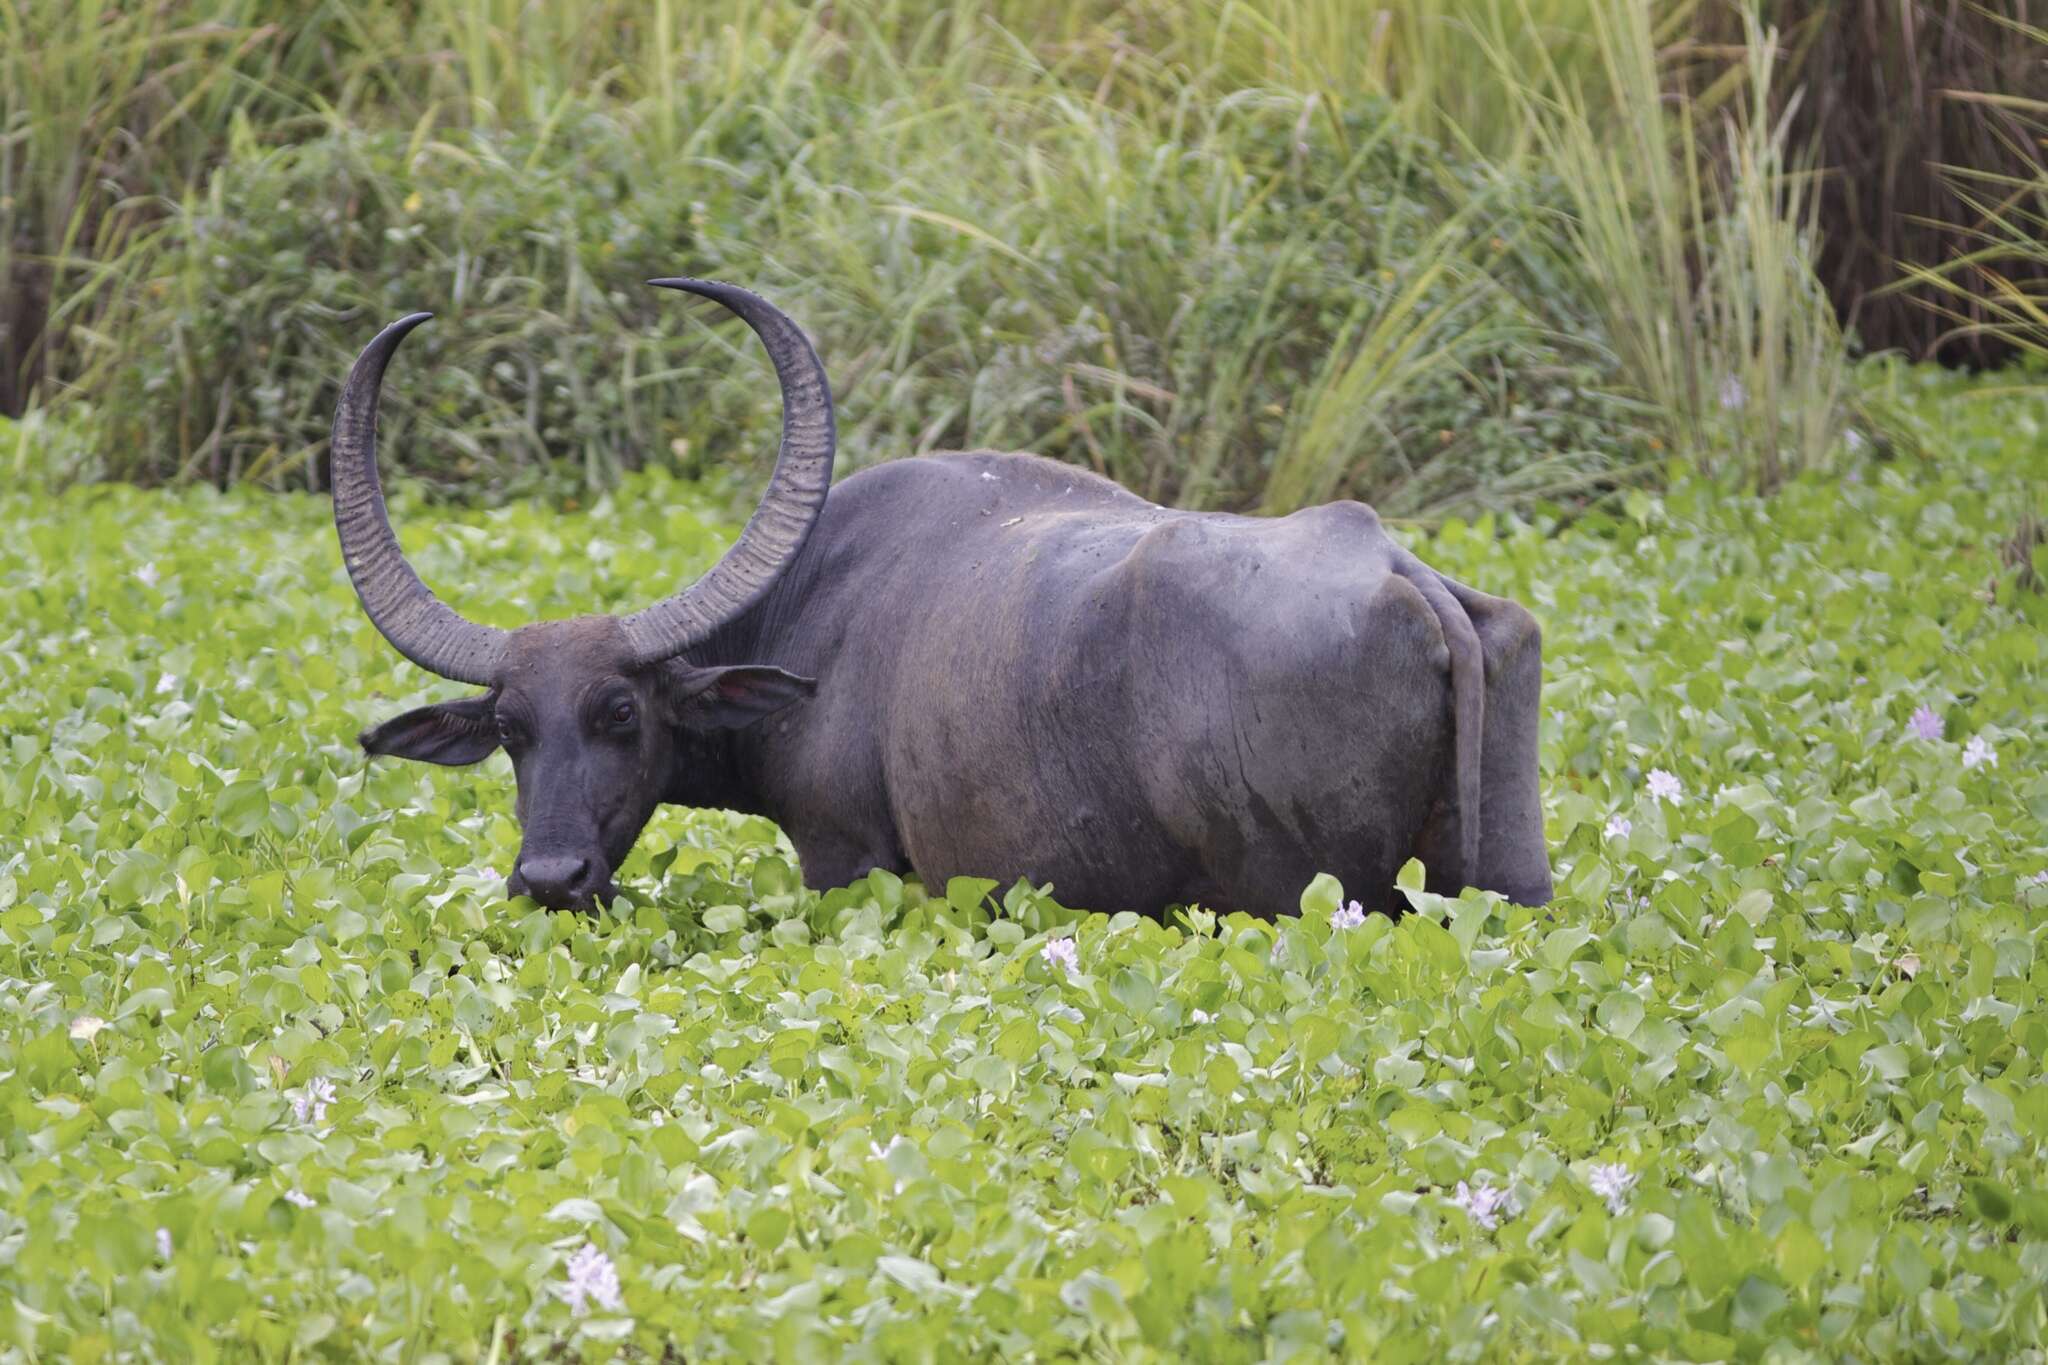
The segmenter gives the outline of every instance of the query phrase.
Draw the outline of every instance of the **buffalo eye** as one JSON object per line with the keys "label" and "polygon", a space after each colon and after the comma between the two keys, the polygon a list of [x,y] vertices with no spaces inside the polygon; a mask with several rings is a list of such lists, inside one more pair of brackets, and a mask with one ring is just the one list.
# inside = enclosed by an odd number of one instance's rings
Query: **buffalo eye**
{"label": "buffalo eye", "polygon": [[514,741],[514,731],[510,722],[503,714],[499,714],[494,717],[495,730],[500,743],[508,746]]}
{"label": "buffalo eye", "polygon": [[632,727],[636,718],[635,707],[630,700],[620,699],[613,704],[608,714],[608,720],[615,729],[624,730]]}

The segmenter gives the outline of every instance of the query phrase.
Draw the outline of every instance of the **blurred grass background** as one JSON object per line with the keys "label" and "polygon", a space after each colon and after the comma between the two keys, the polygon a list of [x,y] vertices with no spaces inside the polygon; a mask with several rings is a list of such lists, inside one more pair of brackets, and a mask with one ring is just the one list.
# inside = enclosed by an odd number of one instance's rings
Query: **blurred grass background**
{"label": "blurred grass background", "polygon": [[1859,347],[1982,365],[2046,349],[2048,45],[2034,1],[1772,0],[1038,0],[596,0],[576,7],[519,0],[165,0],[129,5],[8,0],[0,16],[0,382],[0,461],[19,475],[321,487],[331,403],[351,356],[384,321],[417,307],[437,311],[389,383],[387,465],[468,497],[608,483],[642,465],[756,480],[774,445],[777,398],[755,348],[639,281],[682,272],[746,282],[795,315],[820,343],[841,405],[843,470],[924,449],[1027,447],[1100,469],[1146,495],[1181,505],[1273,510],[1346,494],[1408,517],[1576,500],[1686,464],[1765,487],[1828,456],[1849,423],[1883,427],[1847,375]]}

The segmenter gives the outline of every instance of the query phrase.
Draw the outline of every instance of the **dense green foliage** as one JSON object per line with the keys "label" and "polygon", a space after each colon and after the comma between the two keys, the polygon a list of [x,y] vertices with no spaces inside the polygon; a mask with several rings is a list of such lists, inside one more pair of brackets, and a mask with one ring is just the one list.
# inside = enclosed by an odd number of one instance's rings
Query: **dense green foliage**
{"label": "dense green foliage", "polygon": [[1970,107],[1980,141],[1987,125],[2000,135],[2003,165],[1983,165],[1965,149],[1944,145],[1937,168],[1946,194],[1958,206],[1942,216],[1959,247],[1930,262],[1908,256],[1901,287],[1933,301],[1935,312],[1950,329],[1944,340],[1956,349],[1994,356],[2014,351],[2036,361],[2048,359],[2048,22],[2037,6],[2019,5],[2015,15],[1981,11],[1980,20],[1997,20],[1997,44],[2013,54],[2025,75],[1994,98],[1985,98],[1980,89],[1945,92],[1950,100]]}
{"label": "dense green foliage", "polygon": [[[1839,479],[1795,478],[1770,505],[1697,480],[1564,530],[1451,523],[1419,549],[1445,571],[1532,604],[1548,631],[1544,786],[1560,894],[1547,910],[1412,894],[1418,914],[1344,926],[1336,887],[1311,886],[1302,918],[1272,926],[1195,911],[1171,926],[1062,911],[1044,889],[905,885],[884,874],[822,897],[803,891],[772,828],[728,814],[664,812],[622,873],[631,899],[598,918],[547,914],[500,897],[516,835],[502,759],[471,773],[361,760],[357,727],[447,689],[398,661],[354,608],[320,498],[100,487],[0,501],[0,1097],[0,1356],[507,1358],[848,1357],[1556,1359],[1609,1351],[1667,1358],[2008,1358],[2048,1347],[2048,1085],[2046,598],[2018,590],[1994,550],[2038,488],[2040,405],[1923,399],[1936,462],[1845,455]],[[627,497],[573,516],[520,506],[438,515],[405,498],[398,513],[423,574],[469,613],[501,623],[636,602],[706,564],[720,543],[683,486],[641,474]],[[608,1307],[587,1246],[616,1267],[623,1303]],[[597,1297],[568,1301],[576,1256]]]}
{"label": "dense green foliage", "polygon": [[168,226],[158,282],[130,325],[143,337],[107,380],[105,418],[124,473],[163,480],[195,458],[213,480],[316,486],[336,392],[354,354],[382,322],[421,307],[450,314],[408,349],[392,384],[393,408],[424,423],[424,435],[397,446],[407,467],[457,489],[504,488],[524,471],[571,454],[593,488],[648,462],[695,472],[765,462],[780,421],[771,379],[747,347],[706,347],[679,300],[641,282],[679,271],[752,284],[816,335],[836,383],[847,467],[940,447],[1025,448],[1095,466],[1151,497],[1199,505],[1313,501],[1342,484],[1406,512],[1445,498],[1587,482],[1644,457],[1648,432],[1595,341],[1583,274],[1565,265],[1557,231],[1531,231],[1544,205],[1406,133],[1383,104],[1311,120],[1300,99],[1268,97],[1186,112],[1182,152],[1162,161],[1150,140],[1093,145],[1102,129],[1047,101],[1021,102],[1004,124],[1042,157],[1007,158],[916,122],[893,137],[864,123],[858,103],[829,86],[802,86],[774,111],[746,104],[692,118],[693,144],[719,175],[648,174],[649,136],[595,110],[569,109],[543,136],[479,134],[419,146],[402,134],[339,132],[230,165]]}
{"label": "dense green foliage", "polygon": [[[850,463],[962,446],[1035,447],[1181,505],[1282,508],[1346,491],[1400,513],[1468,514],[1647,475],[1673,450],[1699,466],[1749,468],[1763,485],[1819,457],[1838,432],[1842,341],[1809,269],[1805,182],[1776,125],[1730,94],[1769,77],[1767,36],[1705,52],[1680,41],[1691,7],[1616,0],[1399,0],[1362,25],[1345,0],[891,0],[662,4],[604,0],[569,12],[506,0],[343,0],[310,8],[260,0],[177,0],[124,10],[29,0],[10,9],[0,60],[0,408],[70,406],[91,439],[50,475],[322,487],[325,416],[349,355],[394,314],[426,307],[444,318],[402,366],[401,404],[436,438],[406,447],[408,470],[492,498],[567,474],[593,491],[644,465],[693,475],[755,457],[773,417],[756,370],[704,363],[673,343],[686,326],[638,285],[647,274],[718,274],[766,291],[817,338],[845,406]],[[677,381],[703,373],[720,400],[684,410]],[[1757,400],[1733,415],[1717,398],[1732,382]]]}
{"label": "dense green foliage", "polygon": [[[2041,137],[2048,112],[2048,8],[2038,0],[2004,0],[1958,5],[1918,0],[1761,0],[1759,10],[1781,33],[1785,57],[1772,91],[1772,117],[1789,120],[1793,141],[1830,172],[1819,183],[1816,211],[1824,233],[1816,266],[1841,315],[1868,348],[1973,365],[1997,364],[2019,347],[2039,351],[2048,337],[2048,318],[2037,307],[2048,298],[2048,251],[2038,247],[2048,211],[2048,142]],[[1700,36],[1708,44],[1742,40],[1742,12],[1738,5],[1705,5]],[[1958,261],[1990,246],[1991,272],[1957,268]],[[2015,295],[2038,305],[2030,317]]]}
{"label": "dense green foliage", "polygon": [[[1895,193],[1888,175],[1816,193],[1782,115],[1788,88],[1840,77],[1807,111],[1895,104],[1811,22],[1779,45],[1749,11],[1627,0],[1387,0],[1364,25],[1349,0],[598,0],[576,7],[507,0],[170,0],[135,6],[23,0],[0,7],[0,412],[0,547],[0,1359],[1303,1358],[2040,1358],[2048,1348],[2048,964],[2048,667],[2038,400],[1993,407],[1896,370],[1845,402],[1845,341],[1811,271],[1814,217]],[[841,401],[842,469],[937,446],[1034,446],[1183,505],[1281,508],[1348,492],[1441,525],[1420,549],[1444,570],[1536,608],[1548,631],[1544,788],[1560,896],[1544,910],[1410,892],[1412,916],[1358,919],[1326,878],[1277,926],[1190,909],[1165,925],[1062,908],[1056,887],[866,882],[817,896],[767,822],[729,813],[664,811],[621,872],[628,895],[601,916],[548,915],[501,892],[517,838],[503,759],[466,773],[362,760],[359,727],[449,689],[400,662],[354,608],[321,498],[324,430],[347,358],[386,319],[434,309],[390,381],[385,465],[416,476],[397,509],[420,570],[470,616],[500,624],[638,604],[706,566],[727,539],[725,485],[771,451],[778,409],[752,342],[637,282],[677,271],[728,277],[767,291],[818,338]],[[1978,221],[1969,254],[1905,266],[1928,297],[2039,350],[2040,183],[1941,170]],[[1963,62],[1943,67],[1951,114],[2033,129],[2039,91],[1973,92]],[[2019,25],[1997,69],[2036,72],[2040,31]],[[63,484],[104,476],[186,485],[172,492]]]}

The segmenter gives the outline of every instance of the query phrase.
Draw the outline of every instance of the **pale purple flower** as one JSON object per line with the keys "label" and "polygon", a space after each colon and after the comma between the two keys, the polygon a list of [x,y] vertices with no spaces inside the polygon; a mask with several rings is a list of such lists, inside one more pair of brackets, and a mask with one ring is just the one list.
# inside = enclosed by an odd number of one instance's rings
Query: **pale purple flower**
{"label": "pale purple flower", "polygon": [[1046,941],[1041,950],[1041,954],[1047,965],[1063,967],[1070,976],[1080,972],[1077,945],[1072,938],[1058,938]]}
{"label": "pale purple flower", "polygon": [[1975,735],[1969,741],[1962,752],[1962,766],[1967,770],[1986,764],[1995,767],[1997,763],[1997,757],[1994,747],[1981,735]]}
{"label": "pale purple flower", "polygon": [[147,588],[153,589],[159,581],[160,575],[158,568],[153,562],[146,562],[134,571],[133,576]]}
{"label": "pale purple flower", "polygon": [[587,1311],[585,1303],[586,1298],[607,1311],[619,1311],[623,1306],[620,1282],[614,1265],[607,1255],[592,1244],[587,1244],[571,1257],[565,1268],[567,1278],[564,1293],[572,1310],[580,1315]]}
{"label": "pale purple flower", "polygon": [[1191,1011],[1191,1021],[1197,1024],[1206,1024],[1213,1021],[1214,1015],[1207,1011],[1197,1008]]}
{"label": "pale purple flower", "polygon": [[1652,798],[1668,800],[1676,804],[1682,800],[1682,787],[1678,779],[1671,773],[1660,768],[1654,768],[1648,773],[1647,785]]}
{"label": "pale purple flower", "polygon": [[1463,1210],[1478,1227],[1491,1231],[1498,1226],[1510,1197],[1508,1192],[1483,1183],[1477,1186],[1468,1186],[1466,1182],[1460,1181],[1450,1201]]}
{"label": "pale purple flower", "polygon": [[164,695],[174,692],[178,685],[178,679],[173,675],[167,672],[162,672],[155,685],[154,692],[158,695]]}
{"label": "pale purple flower", "polygon": [[1632,831],[1632,822],[1626,817],[1618,814],[1611,817],[1605,827],[1605,836],[1610,839],[1625,839],[1629,837]]}
{"label": "pale purple flower", "polygon": [[1366,917],[1366,912],[1360,901],[1353,900],[1334,911],[1331,916],[1331,925],[1333,929],[1347,929],[1354,928],[1362,924]]}
{"label": "pale purple flower", "polygon": [[298,1190],[294,1189],[285,1192],[282,1197],[288,1202],[299,1208],[304,1209],[315,1207],[317,1201]]}
{"label": "pale purple flower", "polygon": [[165,1260],[169,1260],[173,1254],[173,1244],[171,1234],[167,1228],[159,1227],[155,1233],[156,1248],[160,1257]]}
{"label": "pale purple flower", "polygon": [[1587,1171],[1588,1184],[1595,1194],[1605,1200],[1611,1213],[1620,1214],[1626,1208],[1628,1194],[1639,1178],[1622,1163],[1596,1164]]}
{"label": "pale purple flower", "polygon": [[2038,872],[2028,879],[2030,885],[2037,885],[2048,886],[2048,870],[2043,870]]}
{"label": "pale purple flower", "polygon": [[1739,377],[1729,374],[1722,379],[1719,389],[1719,403],[1724,410],[1737,411],[1746,406],[1747,390]]}
{"label": "pale purple flower", "polygon": [[1913,712],[1909,722],[1909,732],[1912,737],[1928,741],[1940,740],[1943,736],[1945,722],[1941,715],[1929,706],[1922,705]]}
{"label": "pale purple flower", "polygon": [[325,1078],[316,1078],[303,1087],[293,1101],[295,1116],[300,1123],[310,1122],[317,1124],[325,1121],[328,1107],[336,1098],[336,1091],[331,1082]]}

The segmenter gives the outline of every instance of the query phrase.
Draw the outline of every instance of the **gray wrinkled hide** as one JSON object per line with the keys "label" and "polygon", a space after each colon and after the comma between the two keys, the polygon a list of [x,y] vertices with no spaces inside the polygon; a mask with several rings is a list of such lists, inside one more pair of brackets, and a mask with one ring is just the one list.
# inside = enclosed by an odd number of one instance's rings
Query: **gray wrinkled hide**
{"label": "gray wrinkled hide", "polygon": [[[1361,503],[1328,504],[1276,519],[1166,511],[1086,472],[1032,456],[979,453],[908,459],[871,468],[834,488],[801,557],[763,602],[688,655],[690,665],[769,664],[818,680],[815,695],[679,759],[666,800],[762,812],[788,831],[812,888],[839,886],[877,867],[917,874],[934,889],[956,874],[1051,882],[1064,904],[1152,913],[1185,900],[1267,916],[1292,911],[1310,876],[1326,869],[1369,904],[1396,908],[1390,883],[1408,856],[1423,856],[1439,889],[1475,884],[1536,905],[1551,894],[1536,778],[1541,635],[1524,609],[1441,578],[1447,598]],[[1478,866],[1461,867],[1447,624],[1417,585],[1467,617],[1485,658]]]}

